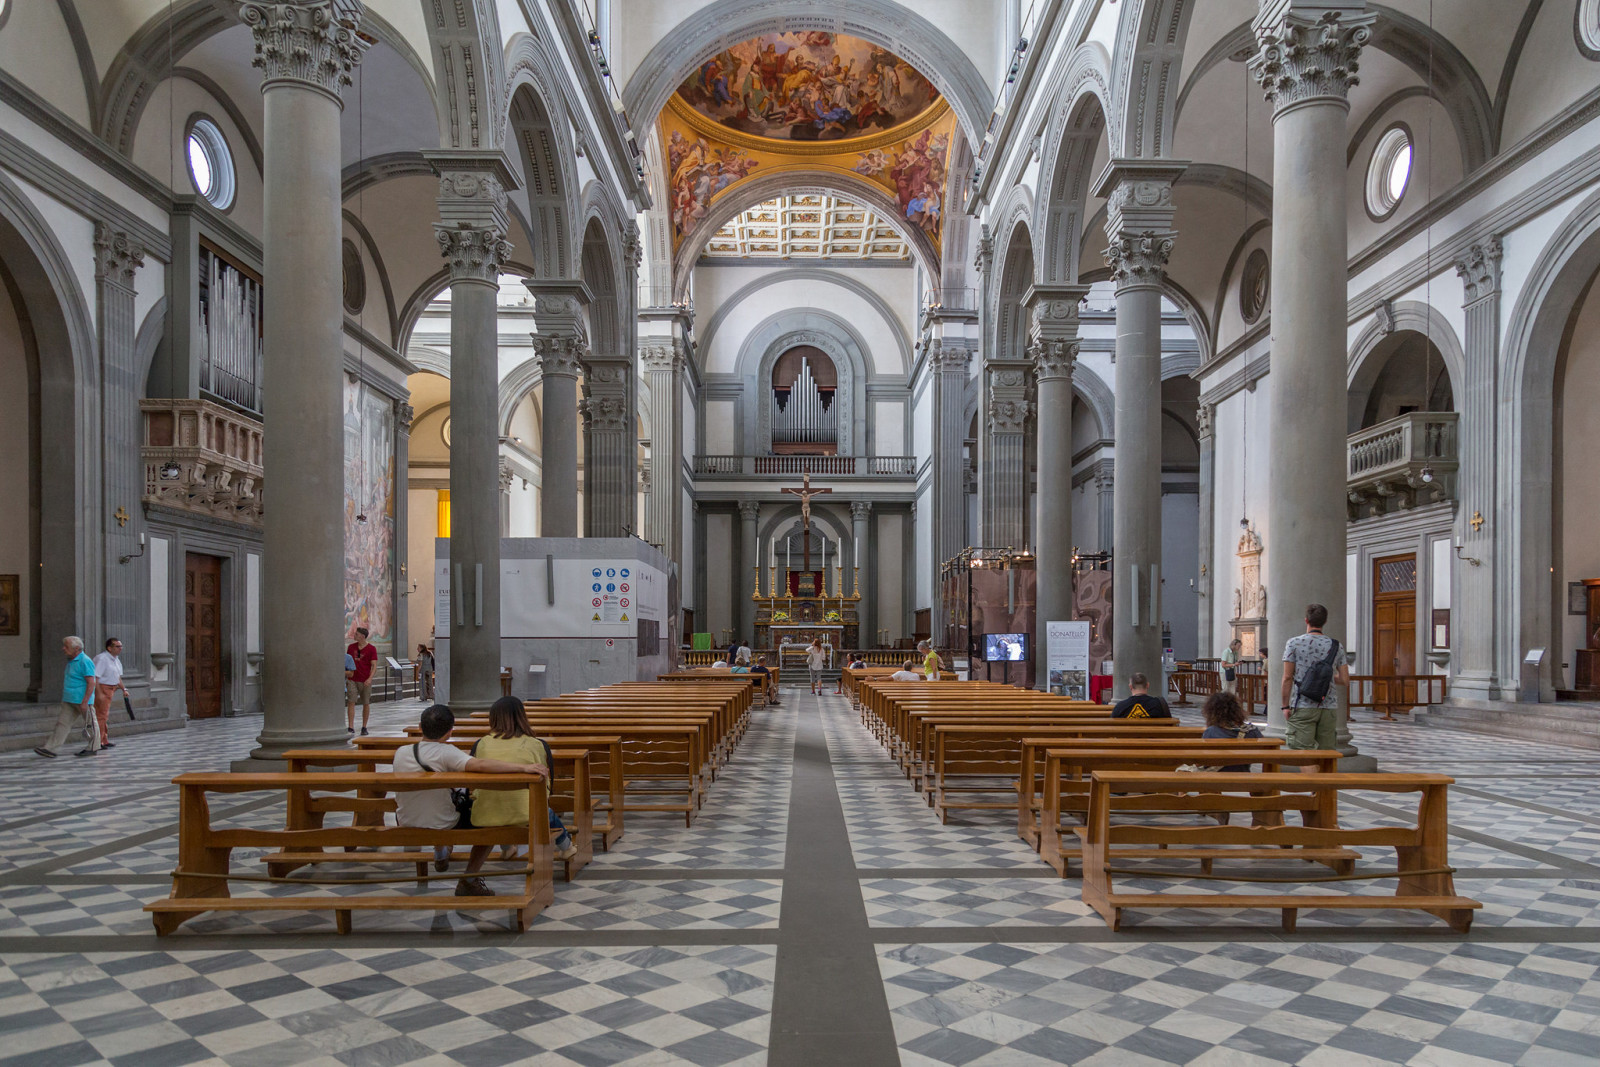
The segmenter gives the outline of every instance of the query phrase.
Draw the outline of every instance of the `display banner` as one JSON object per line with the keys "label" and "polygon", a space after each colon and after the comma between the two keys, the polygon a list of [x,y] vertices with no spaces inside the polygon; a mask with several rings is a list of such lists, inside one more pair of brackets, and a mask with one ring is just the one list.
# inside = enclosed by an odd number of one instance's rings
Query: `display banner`
{"label": "display banner", "polygon": [[1048,692],[1076,699],[1089,700],[1089,662],[1091,629],[1089,621],[1049,621],[1047,627],[1046,668],[1048,672]]}

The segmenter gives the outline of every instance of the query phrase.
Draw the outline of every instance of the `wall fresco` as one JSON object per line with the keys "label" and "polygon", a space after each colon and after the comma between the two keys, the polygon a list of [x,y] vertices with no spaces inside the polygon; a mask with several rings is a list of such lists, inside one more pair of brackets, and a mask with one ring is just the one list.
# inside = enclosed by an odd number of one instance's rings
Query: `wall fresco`
{"label": "wall fresco", "polygon": [[394,637],[395,513],[394,509],[395,437],[392,403],[387,397],[346,377],[344,399],[345,483],[345,518],[344,593],[346,633],[364,625],[381,654],[392,654]]}

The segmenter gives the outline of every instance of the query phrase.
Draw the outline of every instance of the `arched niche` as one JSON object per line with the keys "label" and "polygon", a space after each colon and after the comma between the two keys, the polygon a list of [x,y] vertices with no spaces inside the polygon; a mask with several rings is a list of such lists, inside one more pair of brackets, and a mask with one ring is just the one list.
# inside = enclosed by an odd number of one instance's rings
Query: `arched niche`
{"label": "arched niche", "polygon": [[771,386],[775,364],[788,351],[803,346],[817,349],[830,360],[837,374],[836,400],[837,455],[866,455],[868,440],[866,386],[870,357],[863,341],[845,321],[831,313],[818,308],[791,308],[773,315],[752,330],[741,347],[735,367],[745,389],[744,432],[754,454],[769,454],[773,450]]}
{"label": "arched niche", "polygon": [[[1399,414],[1398,406],[1409,406],[1418,410],[1453,411],[1455,399],[1461,393],[1466,357],[1454,329],[1439,311],[1415,300],[1393,303],[1360,333],[1350,351],[1348,375],[1348,433]],[[1429,379],[1425,388],[1421,383],[1422,376]],[[1382,411],[1373,410],[1375,402]]]}

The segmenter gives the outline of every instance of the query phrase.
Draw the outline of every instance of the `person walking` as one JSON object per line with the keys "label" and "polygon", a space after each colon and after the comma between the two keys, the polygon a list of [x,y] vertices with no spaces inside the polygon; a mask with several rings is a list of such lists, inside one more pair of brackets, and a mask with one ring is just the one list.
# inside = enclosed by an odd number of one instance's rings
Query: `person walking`
{"label": "person walking", "polygon": [[1306,632],[1290,639],[1285,647],[1281,688],[1282,708],[1286,717],[1286,746],[1291,749],[1334,750],[1338,710],[1337,686],[1349,685],[1349,672],[1339,642],[1323,633],[1328,616],[1327,607],[1315,603],[1307,606],[1305,617]]}
{"label": "person walking", "polygon": [[369,632],[366,627],[356,627],[355,632],[356,640],[347,647],[347,655],[354,659],[354,669],[347,674],[346,692],[347,704],[347,733],[355,734],[354,711],[356,702],[359,698],[363,705],[361,735],[367,736],[371,710],[371,677],[377,656],[376,649],[368,640]]}
{"label": "person walking", "polygon": [[112,699],[116,689],[121,689],[126,700],[129,693],[123,681],[124,668],[120,659],[123,644],[119,639],[112,637],[105,642],[104,650],[93,659],[95,675],[95,711],[100,737],[100,750],[108,749],[115,746],[109,739],[108,722]]}
{"label": "person walking", "polygon": [[419,644],[417,652],[417,667],[421,691],[421,698],[430,702],[434,699],[436,663],[433,651],[425,644]]}
{"label": "person walking", "polygon": [[931,681],[938,680],[941,665],[939,655],[932,647],[928,640],[922,640],[917,643],[917,651],[922,654],[923,660],[922,668],[926,680]]}
{"label": "person walking", "polygon": [[93,700],[95,676],[94,662],[84,653],[82,638],[68,635],[63,641],[62,650],[67,659],[63,681],[63,697],[59,705],[56,724],[47,743],[33,750],[41,756],[54,759],[80,716],[84,719],[88,740],[87,746],[77,756],[95,756],[99,750],[99,733]]}
{"label": "person walking", "polygon": [[1223,673],[1223,690],[1231,693],[1236,691],[1237,683],[1237,672],[1243,643],[1241,639],[1235,638],[1230,644],[1222,657]]}
{"label": "person walking", "polygon": [[812,695],[821,695],[822,676],[826,658],[820,637],[814,637],[806,652],[806,657],[810,680]]}

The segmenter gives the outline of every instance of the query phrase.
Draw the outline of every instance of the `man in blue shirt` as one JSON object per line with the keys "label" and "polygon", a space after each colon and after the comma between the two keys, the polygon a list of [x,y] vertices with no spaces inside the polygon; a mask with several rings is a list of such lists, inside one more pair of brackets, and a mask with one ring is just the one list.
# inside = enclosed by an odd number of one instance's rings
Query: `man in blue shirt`
{"label": "man in blue shirt", "polygon": [[88,741],[87,747],[77,756],[93,756],[98,754],[100,747],[98,725],[94,711],[93,697],[96,674],[93,660],[84,653],[82,639],[76,636],[69,636],[63,640],[62,650],[68,659],[63,679],[63,696],[54,730],[45,746],[35,748],[35,752],[43,757],[54,758],[80,716],[84,718]]}

